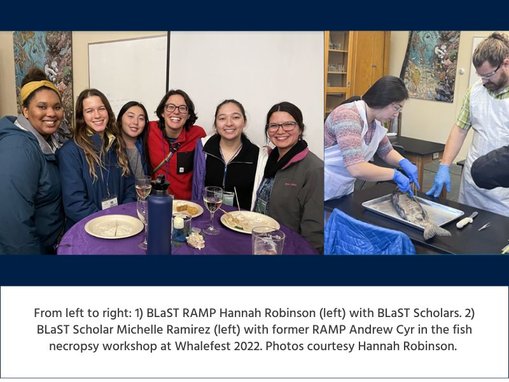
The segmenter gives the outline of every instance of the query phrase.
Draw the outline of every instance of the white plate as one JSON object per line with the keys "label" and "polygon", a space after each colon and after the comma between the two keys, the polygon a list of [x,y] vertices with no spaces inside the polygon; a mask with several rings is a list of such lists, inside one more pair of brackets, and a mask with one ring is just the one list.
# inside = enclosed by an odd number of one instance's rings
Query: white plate
{"label": "white plate", "polygon": [[175,199],[173,202],[173,213],[177,213],[179,212],[184,213],[188,213],[187,209],[182,211],[177,211],[177,206],[181,206],[183,205],[195,207],[198,211],[193,214],[191,214],[192,218],[195,218],[203,214],[204,211],[202,207],[198,204],[190,201],[184,200]]}
{"label": "white plate", "polygon": [[144,229],[143,223],[137,218],[127,215],[117,215],[107,215],[95,218],[86,223],[84,228],[86,232],[95,237],[106,239],[118,239],[130,237],[136,235]]}
{"label": "white plate", "polygon": [[258,226],[270,226],[276,229],[281,228],[278,222],[269,216],[255,212],[247,211],[233,211],[223,214],[219,220],[228,228],[235,231],[248,234],[251,234],[252,228]]}

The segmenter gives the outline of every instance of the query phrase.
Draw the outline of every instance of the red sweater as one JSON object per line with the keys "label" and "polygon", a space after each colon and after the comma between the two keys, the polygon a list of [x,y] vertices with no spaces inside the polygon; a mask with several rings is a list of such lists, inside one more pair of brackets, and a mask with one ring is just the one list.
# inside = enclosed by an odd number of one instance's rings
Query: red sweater
{"label": "red sweater", "polygon": [[[169,161],[159,168],[153,176],[153,178],[159,175],[165,175],[166,180],[170,182],[169,191],[176,199],[190,200],[192,193],[192,183],[194,152],[197,140],[206,136],[204,129],[197,125],[192,125],[189,130],[183,129],[177,139],[172,145],[174,152]],[[148,142],[148,149],[151,168],[154,169],[166,158],[170,151],[170,146],[167,139],[165,139],[157,121],[149,121]]]}

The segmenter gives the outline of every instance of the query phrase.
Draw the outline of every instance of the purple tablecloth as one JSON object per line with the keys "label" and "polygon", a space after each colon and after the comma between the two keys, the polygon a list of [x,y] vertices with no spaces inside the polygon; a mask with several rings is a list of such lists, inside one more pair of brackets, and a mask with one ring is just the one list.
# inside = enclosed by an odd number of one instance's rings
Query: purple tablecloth
{"label": "purple tablecloth", "polygon": [[[113,207],[100,211],[81,220],[65,233],[57,249],[58,255],[81,255],[85,254],[96,255],[106,254],[111,255],[124,255],[128,254],[137,255],[145,255],[145,250],[139,248],[138,244],[143,240],[144,232],[128,238],[114,240],[97,238],[87,233],[84,229],[85,224],[92,219],[101,216],[111,214],[120,214],[136,216],[136,202]],[[173,243],[172,254],[178,255],[201,254],[252,254],[251,235],[234,231],[223,226],[219,219],[223,212],[217,211],[215,215],[215,225],[220,228],[220,234],[215,236],[203,235],[205,240],[205,248],[198,250],[184,243]],[[305,254],[309,255],[318,253],[302,236],[285,226],[281,225],[281,230],[286,234],[284,253],[290,255]],[[210,216],[206,209],[202,215],[193,219],[192,223],[193,227],[206,228]],[[222,207],[229,212],[232,208],[228,206]]]}

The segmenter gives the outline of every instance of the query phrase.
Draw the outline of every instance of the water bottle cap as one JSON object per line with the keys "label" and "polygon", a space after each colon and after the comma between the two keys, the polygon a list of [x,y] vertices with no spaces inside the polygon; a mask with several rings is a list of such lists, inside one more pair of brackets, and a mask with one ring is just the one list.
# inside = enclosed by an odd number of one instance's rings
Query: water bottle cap
{"label": "water bottle cap", "polygon": [[163,192],[167,191],[169,184],[165,179],[165,176],[163,175],[159,175],[152,183],[152,188],[156,191],[163,191]]}

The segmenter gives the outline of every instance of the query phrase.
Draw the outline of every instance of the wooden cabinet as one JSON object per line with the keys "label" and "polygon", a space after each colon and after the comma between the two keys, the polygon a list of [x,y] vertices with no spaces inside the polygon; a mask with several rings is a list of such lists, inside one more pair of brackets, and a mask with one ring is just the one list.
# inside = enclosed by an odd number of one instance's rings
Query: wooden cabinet
{"label": "wooden cabinet", "polygon": [[324,96],[325,116],[343,101],[351,96],[364,94],[373,83],[382,76],[388,73],[390,46],[390,31],[326,31],[324,37],[324,50],[325,54],[324,63],[325,82],[324,86],[325,92]]}
{"label": "wooden cabinet", "polygon": [[353,33],[354,58],[352,68],[353,72],[352,81],[352,95],[363,95],[373,83],[381,77],[389,72],[390,35],[390,32],[379,31],[363,32],[359,31]]}
{"label": "wooden cabinet", "polygon": [[352,56],[351,52],[352,46],[352,41],[351,32],[347,31],[326,31],[324,37],[324,53],[325,51],[324,66],[325,81],[324,86],[325,91],[324,97],[325,117],[338,105],[344,100],[350,97],[351,85],[351,74]]}

